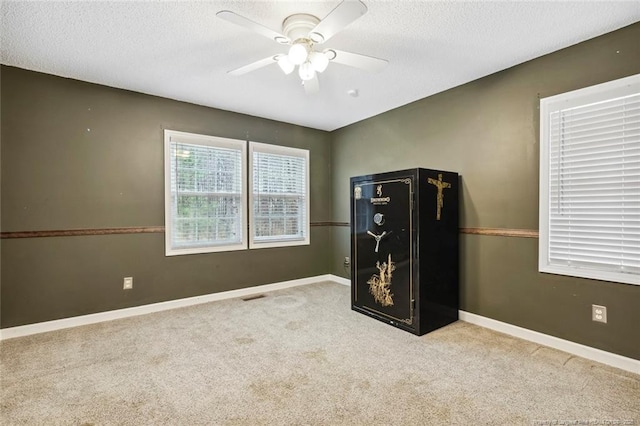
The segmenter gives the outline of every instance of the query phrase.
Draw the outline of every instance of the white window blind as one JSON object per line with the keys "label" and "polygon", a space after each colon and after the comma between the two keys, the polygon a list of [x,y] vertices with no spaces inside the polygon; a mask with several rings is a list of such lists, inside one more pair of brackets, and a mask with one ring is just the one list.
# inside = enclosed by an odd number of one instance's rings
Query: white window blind
{"label": "white window blind", "polygon": [[283,246],[309,244],[309,191],[308,150],[290,148],[251,142],[250,147],[251,176],[250,185],[251,189],[250,198],[251,227],[250,248]]}
{"label": "white window blind", "polygon": [[166,192],[165,205],[166,255],[199,253],[246,248],[246,240],[244,236],[245,186],[246,165],[245,154],[245,142],[208,136],[194,135],[172,131],[165,131]]}
{"label": "white window blind", "polygon": [[640,80],[636,77],[626,79],[541,100],[541,210],[540,271],[636,284],[640,284]]}

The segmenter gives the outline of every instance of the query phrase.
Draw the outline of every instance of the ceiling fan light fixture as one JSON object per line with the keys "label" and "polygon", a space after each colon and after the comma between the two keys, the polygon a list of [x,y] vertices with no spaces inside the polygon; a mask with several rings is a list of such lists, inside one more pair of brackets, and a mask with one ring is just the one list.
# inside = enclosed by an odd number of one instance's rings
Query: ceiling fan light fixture
{"label": "ceiling fan light fixture", "polygon": [[309,54],[309,46],[305,43],[294,43],[291,47],[288,53],[288,57],[291,63],[295,65],[301,65],[306,61]]}
{"label": "ceiling fan light fixture", "polygon": [[332,37],[367,12],[367,6],[360,0],[342,0],[327,16],[321,20],[313,15],[301,13],[291,15],[284,19],[281,33],[264,26],[236,13],[226,10],[219,11],[216,16],[229,22],[243,27],[284,45],[290,45],[289,51],[285,54],[278,54],[262,59],[228,72],[231,75],[242,75],[270,65],[276,62],[285,74],[291,74],[298,66],[298,73],[307,94],[317,93],[319,89],[318,74],[323,72],[331,61],[345,65],[369,71],[376,71],[388,64],[386,60],[360,54],[330,49],[319,51],[314,50],[314,46],[327,42]]}
{"label": "ceiling fan light fixture", "polygon": [[309,61],[312,65],[314,70],[321,73],[326,69],[329,63],[329,59],[324,53],[320,52],[314,52],[309,53]]}
{"label": "ceiling fan light fixture", "polygon": [[315,75],[315,71],[311,63],[312,62],[307,61],[305,62],[299,66],[299,74],[300,78],[304,81],[312,80],[313,79]]}
{"label": "ceiling fan light fixture", "polygon": [[290,61],[287,55],[279,55],[277,58],[277,62],[282,71],[287,75],[292,73],[295,69],[295,65]]}

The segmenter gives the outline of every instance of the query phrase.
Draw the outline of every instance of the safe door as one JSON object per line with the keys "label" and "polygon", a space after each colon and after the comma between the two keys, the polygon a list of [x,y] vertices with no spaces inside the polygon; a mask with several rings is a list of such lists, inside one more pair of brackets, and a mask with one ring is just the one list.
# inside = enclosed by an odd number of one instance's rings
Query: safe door
{"label": "safe door", "polygon": [[356,310],[401,328],[412,329],[414,325],[414,246],[412,206],[414,189],[414,177],[405,175],[397,178],[373,179],[360,181],[352,179],[352,204],[351,208],[352,244],[352,308]]}

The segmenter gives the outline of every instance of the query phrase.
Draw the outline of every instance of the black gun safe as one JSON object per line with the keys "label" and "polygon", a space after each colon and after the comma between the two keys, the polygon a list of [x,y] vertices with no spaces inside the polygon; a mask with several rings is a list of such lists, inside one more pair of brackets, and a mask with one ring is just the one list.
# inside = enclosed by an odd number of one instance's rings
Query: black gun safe
{"label": "black gun safe", "polygon": [[418,168],[407,170],[355,177],[351,178],[351,265],[352,309],[417,335],[422,335],[457,320],[459,307],[458,274],[458,173]]}

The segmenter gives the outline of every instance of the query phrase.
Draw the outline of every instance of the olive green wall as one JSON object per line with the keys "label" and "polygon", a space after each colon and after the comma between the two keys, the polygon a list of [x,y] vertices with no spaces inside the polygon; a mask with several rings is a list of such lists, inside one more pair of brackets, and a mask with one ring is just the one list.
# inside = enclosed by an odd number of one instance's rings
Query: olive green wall
{"label": "olive green wall", "polygon": [[[1,72],[1,152],[2,232],[97,228],[164,226],[163,128],[310,149],[311,222],[324,222],[331,220],[330,134],[326,132],[53,76],[3,66]],[[311,246],[165,257],[163,233],[13,239],[1,239],[1,324],[3,328],[293,279],[326,274],[330,269],[331,234],[325,226],[311,226]],[[122,282],[124,276],[134,276],[134,290],[123,291]]]}
{"label": "olive green wall", "polygon": [[[330,133],[3,66],[1,70],[1,230],[13,231],[150,226],[163,226],[163,128],[311,149],[311,221],[348,222],[349,176],[420,166],[458,171],[462,176],[461,227],[538,229],[538,99],[640,72],[640,23],[405,106]],[[183,256],[164,257],[164,234],[143,234],[13,239],[0,240],[1,266],[0,325],[8,327],[328,273],[347,276],[341,260],[349,254],[349,227],[311,227],[311,246]],[[461,306],[463,310],[640,360],[635,324],[640,323],[640,287],[537,273],[537,239],[462,234],[461,239]],[[590,304],[607,305],[609,324],[592,323],[590,319]],[[134,290],[122,291],[122,277],[134,276]]]}
{"label": "olive green wall", "polygon": [[[560,93],[640,73],[640,22],[636,24],[399,108],[334,132],[332,153],[334,222],[349,222],[349,176],[418,167],[458,171],[461,175],[462,189],[460,226],[538,230],[539,99]],[[637,328],[640,323],[640,286],[566,277],[537,273],[537,239],[461,234],[461,309],[473,313],[640,360]],[[334,227],[332,270],[335,275],[347,276],[341,262],[349,253],[349,228]],[[591,322],[591,303],[608,307],[608,324]]]}

